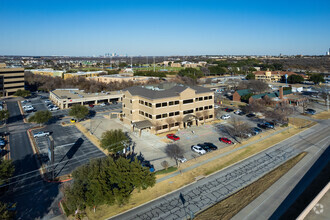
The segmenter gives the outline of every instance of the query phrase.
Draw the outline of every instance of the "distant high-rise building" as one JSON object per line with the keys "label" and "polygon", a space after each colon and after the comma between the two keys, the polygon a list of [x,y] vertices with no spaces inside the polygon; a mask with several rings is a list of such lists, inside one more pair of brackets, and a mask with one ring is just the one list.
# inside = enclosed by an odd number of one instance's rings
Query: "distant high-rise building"
{"label": "distant high-rise building", "polygon": [[24,77],[24,68],[18,67],[7,67],[6,65],[2,64],[0,66],[0,87],[1,93],[5,96],[13,95],[18,89],[24,90],[24,86],[25,82]]}
{"label": "distant high-rise building", "polygon": [[327,51],[326,55],[329,56],[330,56],[330,49],[329,47],[329,51]]}

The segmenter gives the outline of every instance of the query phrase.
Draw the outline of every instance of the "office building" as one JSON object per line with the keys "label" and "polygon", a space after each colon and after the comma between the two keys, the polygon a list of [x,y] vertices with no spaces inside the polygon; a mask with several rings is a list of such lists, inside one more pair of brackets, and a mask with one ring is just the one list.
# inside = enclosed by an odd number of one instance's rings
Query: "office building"
{"label": "office building", "polygon": [[200,125],[201,123],[214,120],[214,92],[209,89],[197,86],[188,86],[177,84],[166,83],[155,86],[135,86],[123,90],[123,122],[126,124],[131,125],[133,130],[137,128],[140,132],[144,129],[153,133],[159,133],[169,131],[169,130],[183,128],[194,125]]}
{"label": "office building", "polygon": [[19,89],[23,90],[24,88],[24,68],[18,67],[8,67],[4,64],[0,64],[0,88],[1,92],[4,96],[8,96],[12,95]]}

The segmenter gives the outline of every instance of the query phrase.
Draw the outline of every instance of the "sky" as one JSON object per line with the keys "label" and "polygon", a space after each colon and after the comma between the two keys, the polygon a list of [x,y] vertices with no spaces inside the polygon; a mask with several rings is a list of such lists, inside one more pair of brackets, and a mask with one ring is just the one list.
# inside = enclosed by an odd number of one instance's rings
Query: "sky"
{"label": "sky", "polygon": [[167,1],[155,0],[151,1],[139,0],[134,1],[121,0],[0,0],[0,55],[28,55],[35,56],[58,55],[81,56],[103,55],[107,53],[114,53],[131,56],[211,55],[277,55],[281,54],[292,55],[300,54],[307,55],[324,55],[330,47],[330,0],[324,0],[285,0],[269,1],[237,0],[199,0],[172,0]]}

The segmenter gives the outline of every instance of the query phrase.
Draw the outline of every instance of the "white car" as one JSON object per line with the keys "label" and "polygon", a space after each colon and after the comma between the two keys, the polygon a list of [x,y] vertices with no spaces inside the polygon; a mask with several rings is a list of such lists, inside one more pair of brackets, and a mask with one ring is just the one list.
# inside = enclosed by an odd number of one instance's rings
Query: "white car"
{"label": "white car", "polygon": [[191,147],[192,151],[196,152],[197,153],[202,155],[206,153],[206,152],[202,147],[195,145]]}
{"label": "white car", "polygon": [[45,102],[44,100],[45,104],[49,104],[53,103],[49,100],[45,100]]}
{"label": "white car", "polygon": [[105,103],[101,103],[100,106],[105,106],[106,104]]}
{"label": "white car", "polygon": [[224,114],[226,115],[223,115],[222,114],[221,119],[226,120],[232,117],[228,114]]}
{"label": "white car", "polygon": [[215,110],[216,109],[221,107],[218,105],[214,105]]}
{"label": "white car", "polygon": [[21,107],[24,109],[27,108],[33,108],[33,106],[31,105],[25,105]]}
{"label": "white car", "polygon": [[50,135],[50,132],[46,131],[43,131],[35,133],[34,134],[33,136],[35,137],[33,138],[46,136]]}
{"label": "white car", "polygon": [[60,109],[56,106],[51,107],[53,108],[49,108],[50,111],[54,111]]}
{"label": "white car", "polygon": [[185,157],[181,156],[176,159],[181,163],[183,163],[187,161],[187,159]]}
{"label": "white car", "polygon": [[238,114],[242,112],[243,111],[237,110],[233,113],[236,114]]}

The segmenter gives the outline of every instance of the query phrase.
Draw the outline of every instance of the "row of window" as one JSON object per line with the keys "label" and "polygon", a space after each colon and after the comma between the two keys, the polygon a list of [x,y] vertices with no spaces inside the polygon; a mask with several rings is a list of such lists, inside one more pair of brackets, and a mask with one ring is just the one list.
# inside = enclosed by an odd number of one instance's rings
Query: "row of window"
{"label": "row of window", "polygon": [[[156,127],[157,130],[166,129],[168,128],[168,124],[164,124],[166,125],[160,125]],[[178,122],[173,123],[169,124],[170,127],[175,127],[180,125],[180,123]],[[205,117],[205,121],[206,119],[210,119],[213,118],[213,115],[212,115],[205,116]],[[204,120],[204,118],[202,117],[198,119],[200,120],[198,121],[200,121]]]}
{"label": "row of window", "polygon": [[[144,111],[139,111],[139,114],[148,118],[152,119],[152,115],[148,113],[142,112]],[[131,112],[132,114],[132,111]]]}
{"label": "row of window", "polygon": [[[155,104],[156,108],[171,106],[175,105],[179,105],[179,101],[177,100],[178,101],[173,101],[158,103]],[[204,97],[199,97],[195,99],[195,101],[212,100],[212,96],[206,96]],[[139,103],[143,105],[149,106],[150,107],[152,106],[151,103],[146,102],[142,100],[139,100]],[[193,99],[186,99],[188,100],[183,100],[183,104],[189,104],[194,102],[194,100]]]}
{"label": "row of window", "polygon": [[195,111],[198,112],[196,111],[201,111],[211,109],[214,107],[211,105],[209,106],[204,106],[204,108],[202,107],[196,108]]}
{"label": "row of window", "polygon": [[[152,107],[152,103],[147,102],[142,100],[139,100],[139,103],[146,106],[151,107]],[[130,100],[130,103],[132,103],[132,100]]]}
{"label": "row of window", "polygon": [[167,114],[167,113],[156,115],[156,119],[158,119],[165,118],[169,116],[170,117],[176,116],[180,114],[179,111],[175,111],[177,112],[171,112]]}
{"label": "row of window", "polygon": [[210,100],[212,99],[212,96],[206,96],[204,97],[199,97],[195,98],[196,103],[197,101]]}

